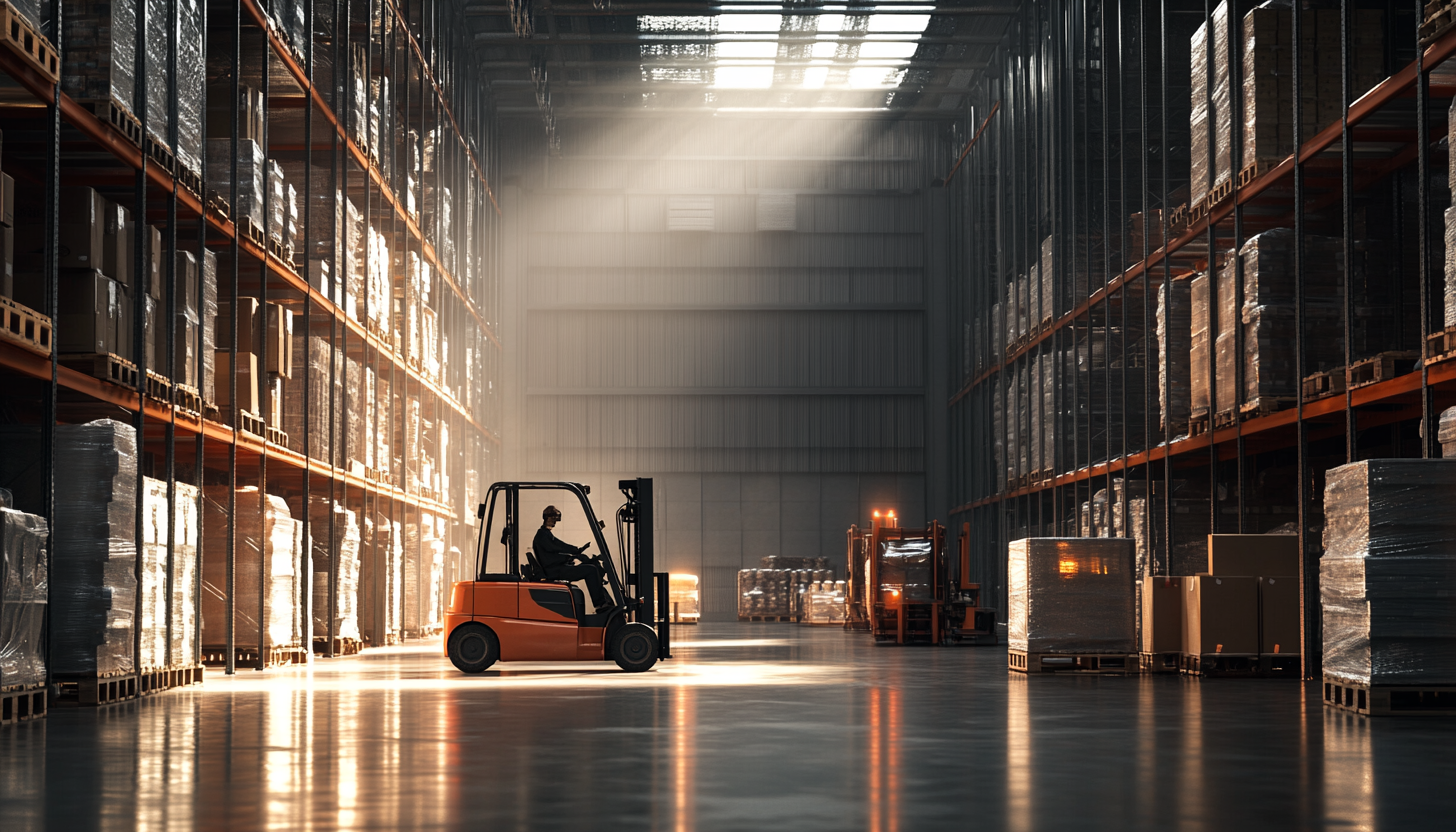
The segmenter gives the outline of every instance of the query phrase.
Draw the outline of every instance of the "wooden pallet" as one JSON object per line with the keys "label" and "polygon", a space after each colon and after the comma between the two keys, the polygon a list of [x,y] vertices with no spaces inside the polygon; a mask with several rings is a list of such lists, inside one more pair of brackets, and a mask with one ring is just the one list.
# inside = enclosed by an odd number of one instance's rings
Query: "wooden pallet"
{"label": "wooden pallet", "polygon": [[1328,707],[1365,716],[1456,716],[1456,685],[1369,686],[1345,682],[1326,675],[1323,680],[1323,702]]}
{"label": "wooden pallet", "polygon": [[184,164],[179,163],[175,172],[174,177],[181,186],[194,195],[200,196],[202,191],[202,182],[200,174],[190,169]]}
{"label": "wooden pallet", "polygon": [[203,683],[203,666],[197,665],[191,667],[154,670],[142,672],[138,677],[140,695],[146,695],[156,693],[166,690]]}
{"label": "wooden pallet", "polygon": [[266,428],[266,438],[268,442],[283,447],[287,447],[289,440],[289,435],[280,429],[271,426]]}
{"label": "wooden pallet", "polygon": [[46,357],[51,354],[52,338],[52,327],[50,318],[13,301],[8,298],[0,297],[0,337]]}
{"label": "wooden pallet", "polygon": [[1291,397],[1274,397],[1264,396],[1245,403],[1239,408],[1241,416],[1244,420],[1265,416],[1281,410],[1287,409],[1295,404],[1295,399]]}
{"label": "wooden pallet", "polygon": [[255,245],[265,250],[267,249],[267,238],[263,229],[252,221],[251,217],[239,217],[238,224],[246,238]]}
{"label": "wooden pallet", "polygon": [[138,384],[138,371],[135,364],[114,354],[78,354],[62,355],[59,360],[60,365],[136,391]]}
{"label": "wooden pallet", "polygon": [[1301,679],[1303,668],[1301,657],[1297,654],[1260,654],[1258,662],[1258,676],[1265,678],[1282,678]]}
{"label": "wooden pallet", "polygon": [[1234,179],[1231,177],[1212,186],[1210,190],[1204,199],[1205,204],[1204,215],[1208,214],[1222,202],[1232,196],[1234,189]]}
{"label": "wooden pallet", "polygon": [[132,144],[140,149],[143,143],[143,133],[141,122],[124,105],[108,99],[79,102],[100,120],[122,135]]}
{"label": "wooden pallet", "polygon": [[48,704],[48,686],[11,686],[8,690],[0,691],[0,725],[6,725],[40,718],[46,716]]}
{"label": "wooden pallet", "polygon": [[778,622],[797,623],[797,616],[781,615],[739,615],[738,620],[742,622]]}
{"label": "wooden pallet", "polygon": [[1427,4],[1424,8],[1424,18],[1419,30],[1419,41],[1421,46],[1425,47],[1439,38],[1456,25],[1456,4],[1438,0]]}
{"label": "wooden pallet", "polygon": [[1030,653],[1020,650],[1008,649],[1008,669],[1028,674],[1105,675],[1136,675],[1142,672],[1138,653],[1090,653],[1056,652]]}
{"label": "wooden pallet", "polygon": [[1251,184],[1261,176],[1268,172],[1271,168],[1278,164],[1278,160],[1258,160],[1247,165],[1240,171],[1236,181],[1241,189]]}
{"label": "wooden pallet", "polygon": [[1186,675],[1209,677],[1257,677],[1259,669],[1259,656],[1255,654],[1227,654],[1223,653],[1203,654],[1192,654],[1182,653],[1179,659],[1179,671]]}
{"label": "wooden pallet", "polygon": [[1176,674],[1180,672],[1180,663],[1181,653],[1175,652],[1152,653],[1144,652],[1139,654],[1139,664],[1143,673],[1165,673]]}
{"label": "wooden pallet", "polygon": [[[266,648],[263,652],[263,665],[265,669],[307,663],[309,650],[300,646]],[[258,666],[259,658],[259,649],[255,646],[249,647],[235,646],[233,653],[235,667],[246,668],[254,668]],[[203,665],[214,667],[225,667],[228,654],[226,646],[203,647]]]}
{"label": "wooden pallet", "polygon": [[203,403],[198,389],[189,385],[179,384],[173,384],[173,396],[174,404],[180,409],[195,414],[201,415],[203,410]]}
{"label": "wooden pallet", "polygon": [[147,155],[150,162],[165,170],[171,175],[175,175],[177,167],[175,155],[171,148],[147,135],[145,142]]}
{"label": "wooden pallet", "polygon": [[[362,645],[358,639],[337,637],[333,639],[333,653],[334,657],[354,655],[359,654]],[[314,638],[313,643],[313,652],[318,655],[327,655],[328,651],[329,639],[325,638]]]}
{"label": "wooden pallet", "polygon": [[60,64],[58,55],[53,45],[8,3],[0,3],[0,20],[4,26],[3,42],[6,47],[17,54],[30,65],[53,83],[58,82],[60,75]]}
{"label": "wooden pallet", "polygon": [[1171,210],[1168,219],[1170,236],[1174,238],[1180,235],[1187,227],[1189,223],[1189,210],[1187,204],[1184,203]]}
{"label": "wooden pallet", "polygon": [[236,426],[241,430],[252,434],[263,438],[266,434],[266,429],[263,420],[259,415],[245,411],[239,411],[238,414],[239,425]]}
{"label": "wooden pallet", "polygon": [[1187,432],[1190,437],[1194,437],[1202,435],[1208,432],[1209,422],[1207,415],[1190,417],[1187,427]]}
{"label": "wooden pallet", "polygon": [[111,704],[137,698],[140,694],[138,674],[133,673],[106,674],[56,675],[54,679],[58,690],[58,705],[63,704],[86,706],[95,706]]}
{"label": "wooden pallet", "polygon": [[1393,351],[1381,353],[1372,358],[1357,362],[1350,366],[1347,378],[1349,386],[1353,389],[1391,379],[1401,374],[1402,365],[1408,370],[1411,363],[1419,360],[1421,356],[1417,351]]}
{"label": "wooden pallet", "polygon": [[1345,390],[1346,374],[1344,367],[1314,374],[1305,378],[1302,384],[1302,392],[1306,402],[1343,394]]}
{"label": "wooden pallet", "polygon": [[1188,213],[1188,220],[1189,226],[1208,216],[1208,206],[1207,195],[1194,204],[1190,205]]}
{"label": "wooden pallet", "polygon": [[1451,327],[1441,331],[1427,336],[1427,348],[1428,362],[1433,364],[1439,361],[1456,358],[1456,327]]}
{"label": "wooden pallet", "polygon": [[1238,420],[1238,413],[1231,408],[1215,413],[1213,421],[1215,429],[1221,429],[1233,426]]}
{"label": "wooden pallet", "polygon": [[230,217],[230,206],[226,198],[220,195],[215,192],[209,191],[205,200],[205,209],[213,213],[225,221]]}
{"label": "wooden pallet", "polygon": [[145,393],[147,397],[161,403],[172,404],[171,389],[171,382],[162,375],[151,370],[146,370],[146,378]]}

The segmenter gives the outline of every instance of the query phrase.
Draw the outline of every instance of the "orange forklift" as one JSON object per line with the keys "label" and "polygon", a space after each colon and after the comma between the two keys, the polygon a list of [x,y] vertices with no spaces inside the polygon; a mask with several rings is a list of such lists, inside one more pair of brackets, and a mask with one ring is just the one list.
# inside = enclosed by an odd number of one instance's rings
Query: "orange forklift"
{"label": "orange forklift", "polygon": [[[640,478],[618,481],[626,502],[615,512],[619,558],[614,559],[602,533],[606,523],[597,519],[589,500],[590,486],[568,482],[499,482],[490,486],[486,501],[478,506],[479,533],[476,549],[476,579],[453,584],[445,625],[447,655],[460,672],[481,673],[499,661],[615,661],[624,671],[649,671],[658,661],[670,658],[667,574],[654,572],[652,479]],[[521,492],[563,492],[575,496],[590,527],[599,553],[589,559],[602,567],[612,605],[605,611],[587,612],[583,590],[568,582],[546,580],[531,550],[522,553],[521,538],[533,532],[521,529]],[[491,542],[498,540],[502,571],[490,572]],[[494,530],[497,508],[505,515],[498,539]]]}
{"label": "orange forklift", "polygon": [[862,617],[875,640],[880,643],[945,645],[954,644],[994,644],[996,640],[994,610],[979,608],[979,585],[966,581],[969,572],[968,537],[963,533],[958,568],[954,570],[945,555],[945,529],[934,521],[925,529],[901,529],[893,511],[884,516],[875,511],[869,532],[850,531],[851,558],[857,548],[864,565],[851,564],[852,582],[859,577],[859,588],[851,587],[851,597],[861,608],[851,612],[851,618]]}

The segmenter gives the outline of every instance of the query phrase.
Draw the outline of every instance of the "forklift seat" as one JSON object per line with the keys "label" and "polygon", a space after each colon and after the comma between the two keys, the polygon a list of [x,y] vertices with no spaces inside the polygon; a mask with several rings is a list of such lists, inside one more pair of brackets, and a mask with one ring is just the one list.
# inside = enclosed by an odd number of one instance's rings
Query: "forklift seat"
{"label": "forklift seat", "polygon": [[526,552],[527,564],[524,577],[529,581],[536,582],[540,582],[545,581],[544,569],[540,565],[533,552],[528,549]]}

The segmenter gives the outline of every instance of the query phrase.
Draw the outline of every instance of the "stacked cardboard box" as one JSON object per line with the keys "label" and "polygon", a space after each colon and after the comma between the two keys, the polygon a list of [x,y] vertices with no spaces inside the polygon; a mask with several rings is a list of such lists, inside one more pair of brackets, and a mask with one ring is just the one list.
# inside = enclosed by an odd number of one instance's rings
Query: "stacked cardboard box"
{"label": "stacked cardboard box", "polygon": [[1440,417],[1438,427],[1438,441],[1441,445],[1443,458],[1456,459],[1456,406],[1443,412]]}
{"label": "stacked cardboard box", "polygon": [[1024,538],[1010,543],[1008,567],[1008,647],[1028,653],[1137,653],[1133,541],[1119,538]]}
{"label": "stacked cardboard box", "polygon": [[1159,382],[1160,428],[1168,440],[1187,434],[1191,405],[1190,390],[1190,346],[1195,327],[1191,315],[1192,308],[1190,290],[1192,281],[1188,279],[1173,279],[1165,284],[1158,293],[1156,312],[1157,340],[1160,352],[1157,369]]}
{"label": "stacked cardboard box", "polygon": [[136,81],[136,32],[138,7],[135,0],[81,0],[67,3],[62,20],[65,47],[61,72],[61,89],[74,100],[85,102],[106,102],[121,109],[129,115],[135,115]]}
{"label": "stacked cardboard box", "polygon": [[402,604],[403,600],[403,544],[401,524],[380,513],[365,516],[361,536],[360,598],[359,624],[363,641],[376,646],[399,643],[403,634]]}
{"label": "stacked cardboard box", "polygon": [[[240,222],[245,219],[261,232],[266,232],[264,208],[264,198],[268,184],[268,171],[262,146],[254,139],[240,137],[237,147],[237,192],[236,219]],[[230,198],[234,163],[231,138],[208,138],[206,144],[206,175],[209,188],[225,199]]]}
{"label": "stacked cardboard box", "polygon": [[1320,593],[1323,639],[1323,672],[1327,678],[1360,686],[1456,684],[1456,584],[1456,512],[1450,511],[1456,496],[1456,460],[1382,459],[1348,464],[1327,472],[1324,504],[1327,525],[1325,552],[1320,561]]}
{"label": "stacked cardboard box", "polygon": [[[334,638],[360,640],[358,605],[361,535],[356,513],[325,496],[314,495],[309,506],[309,535],[312,542],[312,620],[311,639],[328,639],[330,618],[329,585],[331,573],[336,570],[336,595],[333,610]],[[301,518],[303,514],[302,500],[294,497],[290,502],[291,513]]]}

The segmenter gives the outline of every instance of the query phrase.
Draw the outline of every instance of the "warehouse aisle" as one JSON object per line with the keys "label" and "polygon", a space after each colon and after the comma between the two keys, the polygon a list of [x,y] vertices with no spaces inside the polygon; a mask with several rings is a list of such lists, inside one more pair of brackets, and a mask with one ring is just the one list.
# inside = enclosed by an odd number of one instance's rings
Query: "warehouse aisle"
{"label": "warehouse aisle", "polygon": [[1360,720],[1321,708],[1315,689],[1277,682],[1192,682],[1166,677],[1080,679],[1008,677],[1001,648],[877,649],[863,636],[783,625],[711,624],[687,630],[674,659],[648,675],[629,676],[608,665],[510,665],[478,679],[461,676],[431,646],[409,646],[319,665],[313,672],[209,676],[203,688],[107,709],[61,710],[46,720],[0,729],[0,815],[8,832],[26,829],[347,828],[835,830],[1038,829],[1418,828],[1456,813],[1456,796],[1447,787],[1456,720]]}

